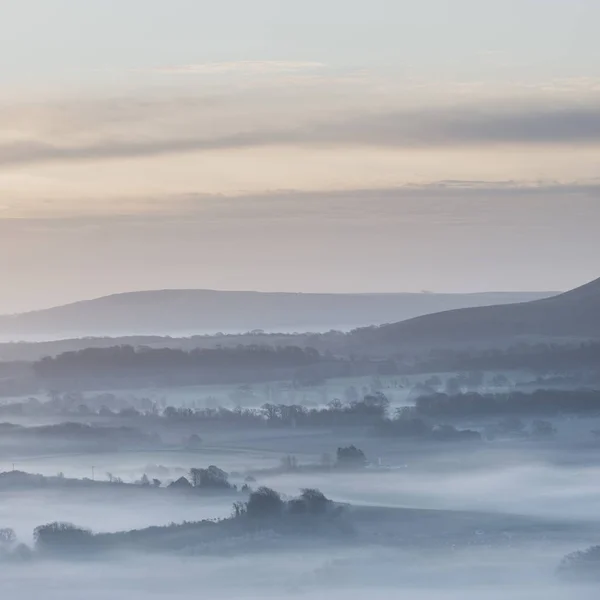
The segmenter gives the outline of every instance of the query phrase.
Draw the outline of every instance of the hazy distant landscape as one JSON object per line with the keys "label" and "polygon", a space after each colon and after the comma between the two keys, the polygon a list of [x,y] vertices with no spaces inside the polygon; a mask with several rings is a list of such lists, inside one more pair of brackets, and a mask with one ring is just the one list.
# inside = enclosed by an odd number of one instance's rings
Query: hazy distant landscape
{"label": "hazy distant landscape", "polygon": [[567,292],[538,300],[485,307],[474,307],[437,313],[378,328],[373,331],[372,342],[385,345],[403,344],[415,347],[420,345],[441,347],[459,344],[466,345],[492,346],[519,341],[528,342],[534,340],[546,341],[557,340],[566,341],[596,339],[600,336],[600,324],[597,319],[600,302],[600,278]]}
{"label": "hazy distant landscape", "polygon": [[553,296],[557,292],[532,292],[457,294],[300,294],[214,291],[210,290],[164,290],[121,294],[44,310],[0,317],[0,341],[38,341],[68,337],[154,335],[185,337],[195,335],[223,333],[243,333],[258,330],[274,333],[323,332],[333,329],[346,331],[362,326],[381,325],[435,312],[466,307],[522,302]]}
{"label": "hazy distant landscape", "polygon": [[[600,560],[596,558],[600,527],[597,512],[600,435],[600,335],[593,323],[600,310],[599,281],[565,294],[513,304],[466,308],[367,329],[288,334],[261,331],[218,336],[90,338],[2,345],[12,359],[0,364],[0,494],[4,499],[0,519],[0,557],[12,569],[4,584],[15,591],[27,570],[36,569],[31,594],[53,578],[49,566],[85,560],[69,585],[73,597],[87,589],[94,564],[110,570],[114,593],[122,595],[150,565],[168,565],[172,573],[154,584],[178,598],[189,590],[176,577],[193,564],[216,595],[244,597],[298,593],[317,598],[324,593],[373,593],[382,597],[399,588],[423,598],[456,590],[457,598],[495,597],[497,586],[517,597],[594,597]],[[236,582],[215,575],[231,568],[232,560],[239,570]],[[425,343],[407,344],[409,334]]]}
{"label": "hazy distant landscape", "polygon": [[599,0],[85,0],[0,0],[0,481],[0,600],[598,600],[600,590],[600,5]]}

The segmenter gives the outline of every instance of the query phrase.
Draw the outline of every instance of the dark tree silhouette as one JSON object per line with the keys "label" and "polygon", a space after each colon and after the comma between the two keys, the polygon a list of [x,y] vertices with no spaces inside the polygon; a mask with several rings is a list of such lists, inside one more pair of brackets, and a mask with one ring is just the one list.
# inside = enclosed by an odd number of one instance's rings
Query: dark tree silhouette
{"label": "dark tree silhouette", "polygon": [[55,522],[37,527],[34,531],[34,539],[36,546],[39,550],[59,551],[63,552],[72,551],[76,551],[81,548],[88,546],[93,539],[93,535],[90,530],[77,527],[73,524],[61,522]]}
{"label": "dark tree silhouette", "polygon": [[573,580],[592,581],[596,583],[600,581],[600,546],[594,546],[585,550],[572,553],[563,558],[558,568],[559,575],[564,578]]}
{"label": "dark tree silhouette", "polygon": [[308,512],[314,514],[321,514],[326,513],[331,503],[331,502],[319,489],[303,489],[301,493],[300,499],[305,505]]}
{"label": "dark tree silhouette", "polygon": [[353,445],[346,447],[339,447],[337,450],[337,465],[341,467],[362,467],[366,466],[367,462],[364,452]]}
{"label": "dark tree silhouette", "polygon": [[190,471],[190,477],[192,485],[196,488],[213,489],[231,489],[232,487],[228,480],[228,474],[221,469],[213,465],[212,465],[205,469],[199,468],[192,468]]}
{"label": "dark tree silhouette", "polygon": [[279,493],[272,489],[264,486],[251,493],[246,505],[246,512],[249,517],[265,518],[266,517],[273,517],[281,515],[284,507],[284,503]]}
{"label": "dark tree silhouette", "polygon": [[544,415],[551,416],[563,414],[592,413],[600,413],[600,391],[587,389],[573,390],[558,390],[540,389],[530,393],[514,392],[498,394],[467,393],[454,395],[440,394],[435,394],[419,397],[416,401],[416,411],[418,415],[435,418],[444,417],[460,418],[465,417],[480,417],[496,415],[500,416],[505,415]]}

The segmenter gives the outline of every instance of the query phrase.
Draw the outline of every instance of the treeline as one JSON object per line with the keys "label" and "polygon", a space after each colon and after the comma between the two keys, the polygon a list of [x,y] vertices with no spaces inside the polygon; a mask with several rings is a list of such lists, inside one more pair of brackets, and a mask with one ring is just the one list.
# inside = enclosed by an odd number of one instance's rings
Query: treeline
{"label": "treeline", "polygon": [[446,424],[438,425],[433,425],[425,419],[410,415],[412,411],[405,411],[400,410],[394,419],[385,419],[376,428],[376,433],[383,436],[408,439],[439,441],[445,442],[464,441],[482,441],[482,435],[477,431],[466,429],[459,429],[451,425]]}
{"label": "treeline", "polygon": [[0,418],[25,417],[39,417],[44,416],[63,417],[105,415],[109,417],[118,416],[136,416],[153,414],[158,415],[162,409],[159,403],[145,397],[123,397],[110,393],[97,394],[87,397],[78,392],[61,393],[54,391],[49,391],[47,400],[41,400],[36,397],[30,397],[25,400],[0,404]]}
{"label": "treeline", "polygon": [[320,385],[330,378],[377,374],[378,364],[368,360],[354,360],[337,358],[329,354],[323,355],[313,348],[253,346],[226,347],[186,350],[166,348],[157,349],[128,346],[106,348],[92,348],[45,358],[31,365],[32,378],[40,388],[67,388],[72,391],[123,389],[137,389],[150,387],[167,388],[179,386],[229,384],[248,384],[272,381],[290,381],[298,388]]}
{"label": "treeline", "polygon": [[389,399],[381,392],[366,395],[362,400],[353,400],[344,402],[338,399],[329,402],[326,407],[316,408],[308,408],[301,405],[289,405],[268,403],[263,405],[260,410],[261,417],[272,427],[321,427],[374,425],[385,419],[390,405]]}
{"label": "treeline", "polygon": [[13,554],[15,558],[30,559],[37,555],[83,555],[120,549],[151,551],[183,550],[187,548],[197,550],[200,545],[212,544],[225,539],[249,539],[247,535],[268,532],[276,534],[323,536],[330,537],[334,532],[347,533],[349,528],[339,524],[344,508],[335,504],[317,489],[304,489],[297,497],[286,500],[274,489],[261,487],[249,493],[247,501],[238,501],[234,503],[231,517],[219,520],[208,520],[111,533],[94,533],[89,529],[62,522],[54,522],[39,526],[34,531],[34,551],[18,543],[13,530],[8,528],[0,531],[0,554],[8,555]]}
{"label": "treeline", "polygon": [[[424,417],[435,416],[453,416],[452,413],[436,415],[434,409],[428,409],[433,413],[428,415],[426,401],[414,409],[401,409],[390,415],[390,400],[381,392],[374,392],[359,400],[333,400],[323,407],[313,408],[295,404],[290,405],[267,403],[258,408],[205,408],[197,409],[169,406],[162,409],[151,402],[144,411],[128,407],[114,412],[103,405],[94,412],[88,407],[76,412],[87,418],[91,417],[123,419],[130,423],[155,427],[159,425],[212,426],[244,428],[321,428],[354,427],[369,428],[375,435],[443,440],[475,439],[481,437],[475,432],[457,430],[453,426],[432,424]],[[43,431],[59,433],[62,427],[65,433],[84,436],[87,431],[94,435],[103,428],[66,423],[59,426],[48,426]],[[183,443],[191,449],[196,449],[202,442],[196,434]],[[160,443],[159,437],[152,433],[154,443]],[[451,398],[440,393],[432,398]],[[126,434],[126,428],[116,428],[117,432]],[[46,405],[33,403],[35,407],[42,409]],[[105,435],[111,435],[109,429]]]}
{"label": "treeline", "polygon": [[[195,348],[190,350],[126,345],[107,347],[92,347],[43,358],[33,364],[34,372],[41,377],[52,377],[76,374],[93,374],[131,370],[209,368],[287,368],[307,366],[334,360],[330,353],[322,354],[314,347],[254,345]],[[376,371],[385,374],[409,373],[529,370],[540,373],[575,371],[586,369],[600,370],[600,342],[587,342],[576,345],[554,344],[519,344],[508,348],[471,351],[438,350],[418,359],[407,357],[378,362]]]}
{"label": "treeline", "polygon": [[373,424],[385,417],[390,403],[388,398],[381,392],[366,395],[362,400],[357,399],[348,401],[334,400],[323,407],[313,408],[295,404],[265,403],[259,408],[245,408],[240,406],[230,409],[222,406],[218,407],[193,408],[169,406],[163,407],[147,398],[137,401],[137,408],[122,402],[103,402],[103,399],[114,400],[112,395],[98,395],[95,407],[78,394],[53,394],[49,401],[43,402],[33,398],[23,402],[0,405],[0,417],[46,416],[79,417],[86,418],[96,417],[121,419],[134,422],[162,421],[195,424],[207,423],[212,424],[220,423],[242,426],[300,427],[346,425],[364,425]]}
{"label": "treeline", "polygon": [[550,373],[579,371],[583,369],[600,370],[600,342],[585,342],[577,345],[573,345],[549,343],[529,344],[522,343],[505,349],[493,349],[474,351],[456,351],[448,350],[434,351],[428,356],[416,362],[414,369],[420,372],[500,371],[529,370],[538,373]]}
{"label": "treeline", "polygon": [[136,428],[126,426],[116,427],[97,426],[75,422],[67,422],[58,424],[27,427],[11,423],[0,423],[0,433],[5,445],[13,444],[44,445],[63,445],[68,442],[86,446],[93,445],[99,448],[112,447],[116,444],[120,447],[128,447],[132,446],[154,448],[161,445],[162,441],[158,433],[152,432],[146,432]]}
{"label": "treeline", "polygon": [[121,490],[139,490],[139,488],[159,489],[163,483],[157,479],[150,480],[145,474],[138,482],[127,483],[107,472],[105,479],[75,478],[66,477],[62,472],[52,476],[24,472],[19,470],[14,470],[0,473],[0,491],[48,489],[54,488],[74,490],[83,489],[105,490],[109,488],[113,489],[117,487]]}
{"label": "treeline", "polygon": [[598,584],[600,581],[600,546],[596,545],[582,551],[576,551],[564,557],[560,563],[557,570],[558,575],[563,579],[573,582],[582,582]]}
{"label": "treeline", "polygon": [[498,394],[484,394],[473,392],[454,395],[449,395],[441,393],[419,397],[416,402],[416,413],[421,416],[431,418],[463,418],[493,416],[513,414],[554,416],[562,414],[591,413],[600,413],[600,391],[583,389],[567,391],[559,390],[539,390],[529,393],[514,392]]}
{"label": "treeline", "polygon": [[[163,481],[156,478],[151,478],[145,473],[135,482],[125,482],[120,478],[108,472],[93,479],[87,478],[78,479],[65,477],[63,473],[52,476],[29,473],[18,470],[0,472],[0,491],[17,489],[60,488],[87,488],[92,487],[98,489],[114,488],[125,489],[158,489],[183,492],[238,493],[252,493],[250,485],[256,482],[255,477],[249,473],[245,476],[241,473],[228,473],[214,464],[205,468],[193,467],[188,473],[174,480]],[[300,465],[294,456],[287,456],[282,459],[280,468],[262,470],[261,475],[302,471],[360,470],[369,464],[363,451],[353,445],[345,447],[337,447],[335,463],[331,458],[319,463]],[[230,482],[230,477],[244,478],[243,483],[235,484]]]}
{"label": "treeline", "polygon": [[166,407],[164,414],[167,418],[187,422],[196,420],[200,422],[209,421],[234,424],[241,426],[247,425],[288,428],[313,427],[368,427],[373,434],[382,436],[415,439],[428,439],[442,441],[481,440],[481,435],[475,431],[457,429],[451,425],[444,424],[440,425],[432,424],[413,408],[398,409],[393,415],[389,415],[390,401],[382,392],[365,396],[362,400],[344,402],[337,400],[330,402],[326,407],[310,409],[299,405],[265,404],[259,409],[246,409],[238,408],[230,410],[224,408],[195,410],[182,408]]}
{"label": "treeline", "polygon": [[20,489],[29,489],[52,488],[85,489],[93,488],[98,491],[105,491],[109,489],[122,491],[127,490],[131,491],[140,489],[170,491],[170,492],[187,491],[217,493],[224,494],[251,491],[245,483],[238,491],[238,486],[229,482],[229,474],[216,466],[212,465],[206,468],[192,468],[189,472],[189,477],[181,477],[173,481],[164,482],[156,478],[150,478],[145,472],[138,481],[124,482],[121,478],[110,473],[96,475],[95,479],[85,478],[80,479],[65,477],[63,473],[52,476],[47,476],[15,470],[0,473],[0,491]]}
{"label": "treeline", "polygon": [[126,345],[107,348],[90,348],[61,354],[55,357],[46,357],[35,363],[33,369],[38,376],[47,377],[93,374],[134,370],[216,368],[248,368],[297,367],[315,364],[321,360],[320,352],[312,348],[303,348],[292,346],[280,347],[260,346],[256,345],[207,349],[195,349],[188,351],[170,348],[136,347]]}

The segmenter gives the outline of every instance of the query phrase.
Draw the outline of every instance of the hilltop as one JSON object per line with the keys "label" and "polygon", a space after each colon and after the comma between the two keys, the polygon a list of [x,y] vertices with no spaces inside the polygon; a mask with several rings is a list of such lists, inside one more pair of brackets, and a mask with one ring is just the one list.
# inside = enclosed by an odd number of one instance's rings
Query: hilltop
{"label": "hilltop", "polygon": [[404,293],[392,294],[343,294],[275,293],[236,291],[190,290],[147,291],[124,293],[21,314],[0,316],[0,338],[7,340],[35,340],[95,336],[159,335],[186,336],[195,334],[234,333],[256,330],[285,332],[298,331],[327,331],[333,329],[348,330],[353,328],[399,321],[430,313],[459,308],[527,301],[551,296],[553,292],[510,292],[462,294]]}
{"label": "hilltop", "polygon": [[465,308],[435,313],[375,328],[361,329],[353,333],[354,342],[388,346],[419,345],[433,347],[441,347],[456,344],[493,344],[544,339],[583,340],[600,338],[600,278],[573,290],[554,296],[531,301],[500,305]]}

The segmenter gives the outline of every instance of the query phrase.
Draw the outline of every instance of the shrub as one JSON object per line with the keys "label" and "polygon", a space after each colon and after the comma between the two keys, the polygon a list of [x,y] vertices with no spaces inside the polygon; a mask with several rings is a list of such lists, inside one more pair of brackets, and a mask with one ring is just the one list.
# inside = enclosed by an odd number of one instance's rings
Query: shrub
{"label": "shrub", "polygon": [[364,467],[367,462],[364,452],[353,445],[346,447],[339,447],[337,450],[337,465],[345,467]]}
{"label": "shrub", "polygon": [[61,522],[55,522],[37,527],[34,531],[34,538],[37,549],[46,550],[73,551],[85,546],[89,545],[93,538],[93,534],[90,530],[77,527],[73,524]]}
{"label": "shrub", "polygon": [[314,514],[322,514],[327,511],[331,502],[319,489],[303,489],[301,494],[300,499],[305,505],[308,512]]}
{"label": "shrub", "polygon": [[600,581],[600,546],[594,546],[582,551],[577,551],[566,556],[561,562],[558,568],[558,572],[560,576],[570,579],[582,579]]}
{"label": "shrub", "polygon": [[279,493],[267,487],[260,487],[259,489],[251,493],[246,504],[246,512],[249,517],[256,517],[260,518],[278,516],[283,512],[284,503]]}

